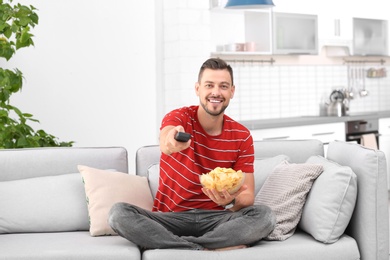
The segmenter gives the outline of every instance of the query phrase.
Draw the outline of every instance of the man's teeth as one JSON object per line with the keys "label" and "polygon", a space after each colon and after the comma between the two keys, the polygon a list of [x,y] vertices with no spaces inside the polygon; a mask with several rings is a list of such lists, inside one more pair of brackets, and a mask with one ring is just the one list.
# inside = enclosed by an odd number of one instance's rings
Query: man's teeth
{"label": "man's teeth", "polygon": [[210,100],[211,103],[220,103],[222,101],[218,100]]}

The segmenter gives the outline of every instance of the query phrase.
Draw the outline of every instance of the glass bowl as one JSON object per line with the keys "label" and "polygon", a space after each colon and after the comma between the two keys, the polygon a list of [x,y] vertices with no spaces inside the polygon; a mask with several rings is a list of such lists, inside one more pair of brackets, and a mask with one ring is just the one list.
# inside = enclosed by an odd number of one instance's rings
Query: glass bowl
{"label": "glass bowl", "polygon": [[[239,179],[235,178],[231,180],[228,179],[230,178],[213,178],[211,175],[207,174],[203,174],[199,176],[200,181],[201,185],[205,188],[211,189],[215,189],[219,192],[223,192],[221,191],[226,190],[231,194],[233,194],[237,192],[241,187],[245,181],[245,173],[241,172],[236,172],[242,177]],[[223,173],[218,173],[221,174],[225,174]]]}

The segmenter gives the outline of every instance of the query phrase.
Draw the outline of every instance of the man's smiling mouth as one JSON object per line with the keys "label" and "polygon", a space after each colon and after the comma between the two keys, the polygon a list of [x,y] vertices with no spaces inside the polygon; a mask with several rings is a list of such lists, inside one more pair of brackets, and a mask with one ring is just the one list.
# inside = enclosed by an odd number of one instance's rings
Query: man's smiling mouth
{"label": "man's smiling mouth", "polygon": [[222,103],[222,100],[218,99],[209,99],[207,100],[211,103]]}

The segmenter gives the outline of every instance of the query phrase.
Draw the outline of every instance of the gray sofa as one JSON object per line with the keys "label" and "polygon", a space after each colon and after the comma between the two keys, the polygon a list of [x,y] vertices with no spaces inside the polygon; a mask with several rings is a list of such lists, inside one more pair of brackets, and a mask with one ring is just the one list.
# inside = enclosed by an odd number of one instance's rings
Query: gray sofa
{"label": "gray sofa", "polygon": [[[284,241],[261,241],[250,248],[228,251],[199,251],[168,249],[140,251],[134,244],[118,236],[91,236],[89,232],[88,209],[85,202],[86,196],[77,165],[85,165],[101,169],[112,169],[124,173],[128,172],[128,161],[126,149],[119,147],[87,148],[48,148],[0,150],[0,259],[142,259],[146,260],[159,259],[214,259],[276,259],[301,260],[305,259],[376,260],[389,260],[389,227],[386,162],[383,152],[364,148],[359,145],[335,141],[329,144],[326,158],[340,165],[350,167],[357,176],[357,198],[352,217],[344,233],[336,242],[324,243],[317,240],[311,235],[298,228],[293,236]],[[255,153],[258,160],[283,155],[288,156],[290,163],[304,163],[312,156],[324,156],[324,145],[318,140],[297,140],[295,141],[267,141],[255,142]],[[148,177],[152,195],[155,191],[158,176],[151,169],[157,166],[160,153],[157,145],[142,147],[136,151],[136,175]],[[19,198],[19,194],[28,194],[28,198]]]}

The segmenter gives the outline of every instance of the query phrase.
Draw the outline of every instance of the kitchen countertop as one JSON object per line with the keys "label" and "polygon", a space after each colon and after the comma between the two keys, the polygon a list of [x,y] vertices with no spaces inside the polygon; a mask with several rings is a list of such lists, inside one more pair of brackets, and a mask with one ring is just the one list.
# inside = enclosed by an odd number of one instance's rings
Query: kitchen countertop
{"label": "kitchen countertop", "polygon": [[250,130],[262,129],[275,128],[289,127],[296,126],[313,125],[318,124],[324,124],[353,121],[374,119],[385,118],[390,117],[390,111],[379,111],[377,112],[370,112],[356,113],[345,116],[340,117],[334,116],[307,116],[284,118],[262,119],[256,120],[252,120],[240,121],[240,123],[247,127]]}

